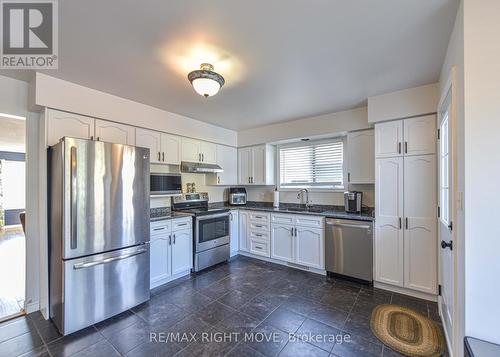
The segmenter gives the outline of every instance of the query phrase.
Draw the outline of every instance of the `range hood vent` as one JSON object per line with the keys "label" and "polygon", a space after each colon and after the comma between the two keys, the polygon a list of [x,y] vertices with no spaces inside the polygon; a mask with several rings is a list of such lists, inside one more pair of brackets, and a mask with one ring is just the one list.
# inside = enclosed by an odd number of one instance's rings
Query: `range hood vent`
{"label": "range hood vent", "polygon": [[181,164],[181,172],[186,173],[214,173],[223,172],[223,170],[220,166],[215,164],[199,163],[182,161]]}

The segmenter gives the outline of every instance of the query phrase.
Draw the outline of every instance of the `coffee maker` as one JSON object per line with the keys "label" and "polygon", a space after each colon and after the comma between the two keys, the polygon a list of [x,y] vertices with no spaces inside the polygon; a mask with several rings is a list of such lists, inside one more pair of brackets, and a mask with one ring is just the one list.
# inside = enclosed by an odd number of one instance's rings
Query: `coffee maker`
{"label": "coffee maker", "polygon": [[344,192],[344,197],[345,211],[349,213],[360,213],[362,209],[362,192],[358,191],[346,191],[348,192]]}

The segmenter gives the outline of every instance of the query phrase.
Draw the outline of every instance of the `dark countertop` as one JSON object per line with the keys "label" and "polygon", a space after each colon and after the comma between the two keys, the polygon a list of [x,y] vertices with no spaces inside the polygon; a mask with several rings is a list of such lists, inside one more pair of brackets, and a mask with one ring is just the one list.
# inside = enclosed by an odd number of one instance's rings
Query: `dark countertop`
{"label": "dark countertop", "polygon": [[364,221],[374,221],[374,208],[365,208],[362,213],[346,213],[343,206],[319,205],[313,205],[306,211],[304,205],[281,203],[279,208],[274,208],[272,202],[266,202],[248,201],[246,205],[229,205],[228,202],[218,202],[209,204],[212,207],[218,207],[230,209],[237,209],[284,213],[323,216],[330,218],[348,219]]}
{"label": "dark countertop", "polygon": [[193,215],[188,213],[173,211],[172,211],[167,215],[151,218],[150,219],[151,222],[156,222],[160,221],[173,219],[187,217],[192,217]]}

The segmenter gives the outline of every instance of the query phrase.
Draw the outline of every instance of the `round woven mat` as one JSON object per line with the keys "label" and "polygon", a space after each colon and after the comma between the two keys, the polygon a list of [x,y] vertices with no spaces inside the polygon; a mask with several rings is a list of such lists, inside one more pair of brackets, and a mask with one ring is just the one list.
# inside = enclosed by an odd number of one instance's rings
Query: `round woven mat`
{"label": "round woven mat", "polygon": [[436,323],[419,313],[411,309],[395,305],[384,304],[378,306],[373,310],[370,323],[371,328],[373,332],[384,344],[401,353],[408,356],[441,356],[444,352],[445,345],[442,331]]}

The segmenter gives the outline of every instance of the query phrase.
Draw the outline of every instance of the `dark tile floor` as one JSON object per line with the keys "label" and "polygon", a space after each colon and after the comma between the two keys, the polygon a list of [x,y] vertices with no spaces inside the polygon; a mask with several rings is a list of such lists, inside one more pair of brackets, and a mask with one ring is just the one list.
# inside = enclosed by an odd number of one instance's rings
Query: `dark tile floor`
{"label": "dark tile floor", "polygon": [[[43,319],[39,312],[0,324],[0,356],[162,356],[380,356],[397,356],[397,353],[383,346],[371,332],[369,325],[371,311],[378,304],[391,302],[411,307],[438,321],[436,304],[336,279],[329,278],[249,258],[239,256],[224,264],[199,274],[177,280],[154,290],[150,301],[110,319],[65,337],[60,336],[51,322]],[[171,336],[177,337],[175,341],[169,340]]]}

